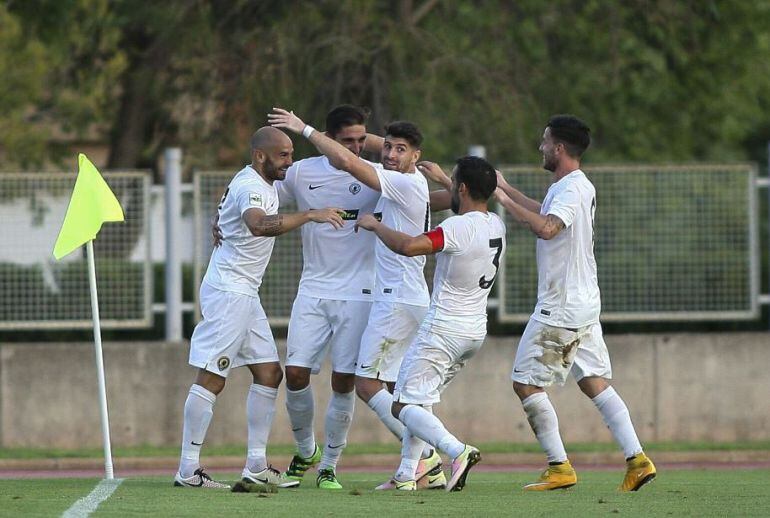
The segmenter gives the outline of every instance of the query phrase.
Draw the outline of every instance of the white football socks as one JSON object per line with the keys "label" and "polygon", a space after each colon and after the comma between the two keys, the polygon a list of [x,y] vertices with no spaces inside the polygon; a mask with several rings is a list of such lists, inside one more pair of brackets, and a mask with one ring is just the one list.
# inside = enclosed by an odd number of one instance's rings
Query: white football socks
{"label": "white football socks", "polygon": [[201,448],[204,441],[209,424],[213,415],[213,408],[217,396],[200,385],[192,384],[184,408],[184,417],[181,456],[179,470],[180,475],[184,478],[190,478],[200,466],[199,461]]}
{"label": "white football socks", "polygon": [[367,403],[370,408],[374,411],[385,426],[400,440],[402,439],[404,425],[392,415],[391,408],[393,400],[391,395],[387,390],[382,389],[369,399]]}
{"label": "white football socks", "polygon": [[318,469],[335,469],[342,452],[346,444],[348,432],[352,423],[355,401],[355,394],[353,391],[346,393],[340,393],[333,391],[329,402],[325,419],[325,428],[326,444],[323,450],[322,458]]}
{"label": "white football socks", "polygon": [[278,392],[276,388],[269,387],[257,384],[251,384],[247,398],[247,415],[248,431],[246,468],[255,474],[267,468],[266,453],[266,447],[275,411],[275,404]]}
{"label": "white football socks", "polygon": [[[393,400],[392,394],[385,389],[382,389],[369,399],[367,404],[378,416],[382,422],[399,440],[403,442],[403,438],[405,434],[405,428],[402,422],[394,417],[391,410]],[[432,448],[422,440],[419,442],[424,445],[421,455],[422,458],[428,458],[432,453]]]}
{"label": "white football socks", "polygon": [[439,419],[426,409],[417,405],[405,405],[399,415],[399,419],[409,430],[413,434],[454,459],[464,451],[465,445],[450,433],[447,430]]}
{"label": "white football socks", "polygon": [[395,479],[401,482],[415,479],[416,475],[416,471],[419,463],[422,452],[426,445],[425,441],[413,435],[406,426],[403,430],[401,457],[401,462],[395,474]]}
{"label": "white football socks", "polygon": [[616,441],[623,450],[625,458],[627,459],[641,452],[642,448],[637,436],[628,411],[627,407],[622,399],[617,393],[612,386],[610,386],[592,399]]}
{"label": "white football socks", "polygon": [[547,456],[548,462],[563,462],[567,460],[567,456],[559,431],[558,418],[546,392],[539,392],[529,396],[522,401],[523,408],[526,414],[531,427],[536,437]]}
{"label": "white football socks", "polygon": [[286,406],[299,455],[306,458],[312,456],[314,452],[316,443],[314,437],[313,421],[314,415],[314,404],[313,393],[310,385],[300,390],[294,391],[287,389],[287,393]]}

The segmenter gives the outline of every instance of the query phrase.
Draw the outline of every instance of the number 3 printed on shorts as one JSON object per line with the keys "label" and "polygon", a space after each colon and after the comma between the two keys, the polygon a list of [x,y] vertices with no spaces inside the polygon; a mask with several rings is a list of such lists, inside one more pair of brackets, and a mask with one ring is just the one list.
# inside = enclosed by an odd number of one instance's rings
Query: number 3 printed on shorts
{"label": "number 3 printed on shorts", "polygon": [[495,274],[490,280],[486,280],[485,276],[482,276],[479,280],[479,287],[483,289],[490,289],[494,282],[496,278],[499,268],[499,262],[500,256],[502,252],[503,246],[503,242],[502,238],[489,239],[489,244],[490,248],[496,248],[497,250],[491,263],[495,266]]}

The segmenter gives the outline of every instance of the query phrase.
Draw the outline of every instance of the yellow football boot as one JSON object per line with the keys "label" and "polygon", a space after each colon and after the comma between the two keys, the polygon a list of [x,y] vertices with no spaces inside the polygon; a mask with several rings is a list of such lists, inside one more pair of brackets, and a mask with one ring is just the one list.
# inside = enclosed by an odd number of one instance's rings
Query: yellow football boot
{"label": "yellow football boot", "polygon": [[547,469],[543,472],[537,482],[531,483],[524,486],[523,489],[527,491],[542,491],[568,488],[574,486],[577,482],[577,477],[575,471],[568,460],[561,464],[555,465],[549,465]]}
{"label": "yellow football boot", "polygon": [[627,470],[623,481],[619,489],[621,491],[637,491],[644,485],[652,481],[656,475],[656,469],[652,461],[642,452],[627,461]]}

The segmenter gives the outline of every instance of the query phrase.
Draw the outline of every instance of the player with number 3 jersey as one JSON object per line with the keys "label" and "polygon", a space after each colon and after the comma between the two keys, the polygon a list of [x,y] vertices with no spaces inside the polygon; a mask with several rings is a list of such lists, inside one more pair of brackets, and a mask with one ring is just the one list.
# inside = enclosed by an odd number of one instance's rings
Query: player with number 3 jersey
{"label": "player with number 3 jersey", "polygon": [[417,467],[426,442],[453,459],[450,479],[446,483],[446,491],[457,491],[463,489],[468,472],[480,459],[479,449],[461,442],[445,429],[443,424],[432,412],[432,405],[440,401],[440,394],[466,363],[481,347],[486,334],[487,300],[505,250],[505,228],[501,219],[487,209],[487,202],[497,186],[495,170],[489,163],[479,157],[463,157],[457,161],[452,180],[451,209],[459,215],[448,218],[432,231],[414,237],[389,227],[369,215],[358,222],[359,228],[373,231],[384,245],[399,255],[410,256],[437,254],[437,264],[433,282],[434,289],[427,314],[401,363],[394,392],[391,413],[405,425],[402,443],[402,461],[394,477],[387,485],[395,490],[415,490],[417,486]]}

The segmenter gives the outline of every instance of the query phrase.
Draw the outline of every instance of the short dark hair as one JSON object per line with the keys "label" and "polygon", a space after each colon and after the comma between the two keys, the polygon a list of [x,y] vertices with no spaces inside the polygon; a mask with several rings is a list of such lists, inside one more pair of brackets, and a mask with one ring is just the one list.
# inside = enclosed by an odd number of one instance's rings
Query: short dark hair
{"label": "short dark hair", "polygon": [[344,104],[335,107],[327,114],[325,130],[333,137],[337,135],[343,128],[355,125],[365,125],[369,114],[368,110],[364,108],[348,104]]}
{"label": "short dark hair", "polygon": [[485,201],[489,199],[497,187],[497,177],[495,169],[491,164],[484,159],[476,156],[464,156],[456,160],[455,177],[457,184],[465,184],[468,189],[471,198],[478,201]]}
{"label": "short dark hair", "polygon": [[583,121],[572,115],[555,115],[549,119],[547,126],[550,130],[551,135],[555,141],[560,142],[564,145],[569,155],[574,158],[580,158],[591,143],[590,128]]}
{"label": "short dark hair", "polygon": [[385,125],[385,135],[398,138],[402,138],[408,142],[414,148],[420,149],[423,139],[423,135],[415,124],[407,121],[395,121]]}

